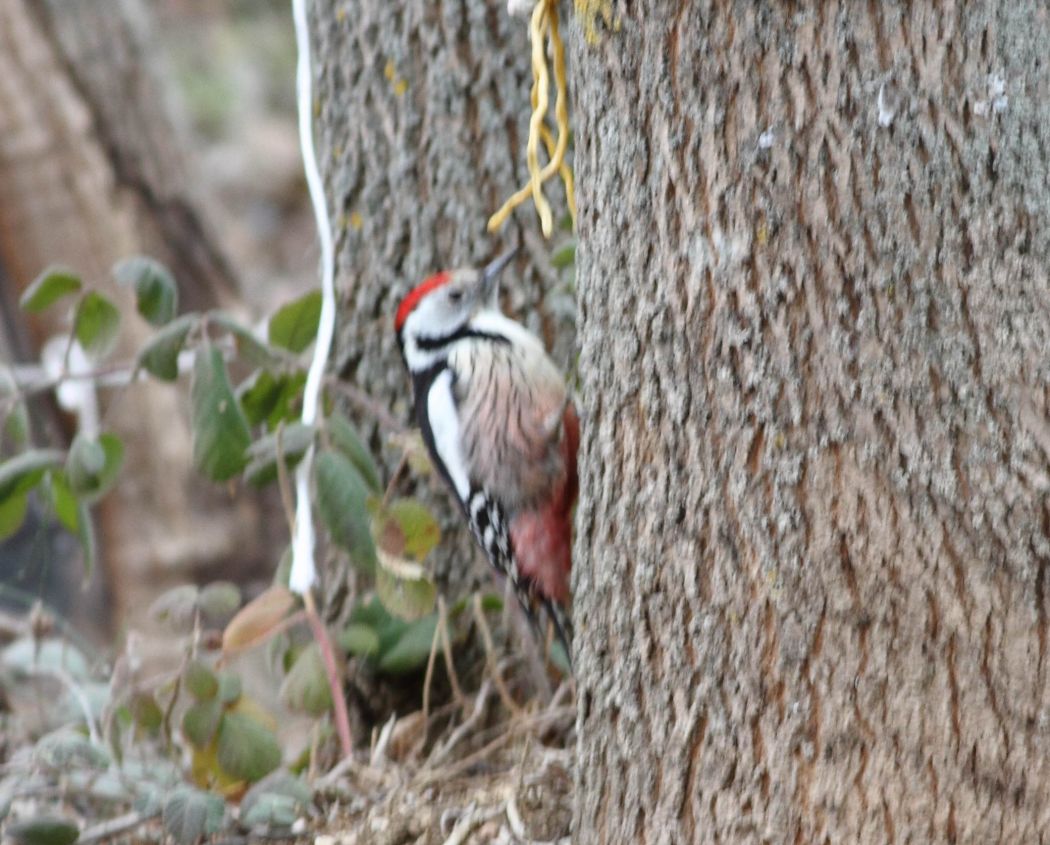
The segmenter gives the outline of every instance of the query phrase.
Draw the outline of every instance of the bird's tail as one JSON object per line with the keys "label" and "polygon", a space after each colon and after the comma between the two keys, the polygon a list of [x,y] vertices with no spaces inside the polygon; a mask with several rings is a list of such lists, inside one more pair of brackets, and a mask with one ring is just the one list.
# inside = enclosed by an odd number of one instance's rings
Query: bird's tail
{"label": "bird's tail", "polygon": [[573,627],[571,617],[568,611],[561,603],[544,598],[542,604],[544,613],[554,627],[555,636],[563,649],[570,673],[572,672],[572,649]]}

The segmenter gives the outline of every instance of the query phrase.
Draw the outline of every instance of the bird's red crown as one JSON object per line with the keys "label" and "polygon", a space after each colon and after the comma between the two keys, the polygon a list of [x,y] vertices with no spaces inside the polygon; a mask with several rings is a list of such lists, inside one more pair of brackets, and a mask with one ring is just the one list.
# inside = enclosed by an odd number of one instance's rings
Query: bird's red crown
{"label": "bird's red crown", "polygon": [[408,293],[400,303],[395,320],[395,330],[400,331],[409,315],[416,307],[423,298],[449,281],[451,277],[451,272],[443,271],[429,277]]}

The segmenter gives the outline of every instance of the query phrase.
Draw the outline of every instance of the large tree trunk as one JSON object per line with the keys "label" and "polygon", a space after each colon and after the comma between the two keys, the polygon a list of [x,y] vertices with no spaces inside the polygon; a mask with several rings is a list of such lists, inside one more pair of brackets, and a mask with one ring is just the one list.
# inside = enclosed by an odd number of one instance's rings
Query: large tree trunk
{"label": "large tree trunk", "polygon": [[[396,349],[392,320],[400,297],[426,276],[441,269],[482,263],[519,237],[525,245],[516,269],[505,272],[504,305],[545,337],[562,364],[571,360],[573,316],[567,291],[557,295],[558,278],[528,206],[493,237],[486,232],[487,219],[526,178],[524,146],[528,131],[530,72],[527,27],[496,0],[462,0],[438,4],[425,0],[392,3],[381,0],[357,3],[349,13],[338,0],[322,0],[312,5],[320,71],[320,156],[337,230],[337,283],[344,293],[339,340],[339,374],[408,424],[412,390]],[[473,565],[475,548],[441,484],[420,492],[443,514],[446,534],[434,567],[454,593],[485,571]],[[366,431],[377,432],[374,418],[358,414]]]}
{"label": "large tree trunk", "polygon": [[1044,4],[763,4],[681,1],[619,4],[620,21],[593,46],[576,35],[580,338],[585,422],[576,570],[580,739],[575,842],[1030,843],[1050,837],[1050,695],[1047,688],[1047,567],[1050,563],[1050,95],[1048,14]]}

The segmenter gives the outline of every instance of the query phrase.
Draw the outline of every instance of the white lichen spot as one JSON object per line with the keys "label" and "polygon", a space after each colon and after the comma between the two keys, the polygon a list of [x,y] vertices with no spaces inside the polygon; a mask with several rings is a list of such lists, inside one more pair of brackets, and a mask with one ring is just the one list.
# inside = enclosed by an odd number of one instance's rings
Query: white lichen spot
{"label": "white lichen spot", "polygon": [[726,269],[730,266],[742,263],[750,253],[750,236],[727,236],[720,228],[716,227],[712,231],[711,241],[717,260],[720,269]]}
{"label": "white lichen spot", "polygon": [[759,149],[766,150],[771,148],[775,141],[776,137],[774,129],[770,127],[760,134],[757,144]]}
{"label": "white lichen spot", "polygon": [[1000,113],[1007,108],[1009,100],[1005,93],[1006,89],[1006,81],[999,73],[993,73],[988,75],[988,85],[989,99],[991,103],[991,108],[994,113]]}
{"label": "white lichen spot", "polygon": [[877,96],[877,118],[879,126],[886,128],[890,126],[895,118],[900,105],[900,96],[895,86],[891,83],[882,83]]}
{"label": "white lichen spot", "polygon": [[1006,93],[1006,80],[1000,73],[992,73],[987,76],[986,82],[987,86],[987,98],[975,101],[972,108],[975,115],[985,117],[990,113],[999,114],[1006,110],[1009,104],[1009,99]]}

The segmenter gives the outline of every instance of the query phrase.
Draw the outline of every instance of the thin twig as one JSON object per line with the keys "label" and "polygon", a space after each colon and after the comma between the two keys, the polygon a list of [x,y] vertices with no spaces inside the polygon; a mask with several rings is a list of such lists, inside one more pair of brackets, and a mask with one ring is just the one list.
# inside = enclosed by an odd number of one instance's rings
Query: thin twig
{"label": "thin twig", "polygon": [[508,795],[505,806],[507,819],[512,833],[518,838],[526,841],[530,839],[516,804],[516,795],[514,790],[508,790]]}
{"label": "thin twig", "polygon": [[434,668],[436,661],[436,656],[441,635],[436,626],[433,636],[424,679],[422,707],[424,722],[424,736],[429,717],[430,694]]}
{"label": "thin twig", "polygon": [[561,683],[552,697],[549,705],[547,709],[550,712],[557,708],[562,706],[562,699],[571,694],[574,687],[572,675]]}
{"label": "thin twig", "polygon": [[383,760],[392,735],[397,723],[396,713],[392,713],[390,717],[380,730],[378,737],[371,750],[370,755],[370,764],[375,767]]}
{"label": "thin twig", "polygon": [[89,370],[78,372],[64,371],[54,376],[45,376],[39,380],[20,381],[15,378],[11,379],[15,390],[5,396],[24,400],[39,394],[49,392],[65,382],[94,381],[99,387],[124,386],[130,382],[135,372],[134,362],[123,362],[110,364]]}
{"label": "thin twig", "polygon": [[323,661],[331,692],[334,719],[341,746],[342,756],[347,757],[351,755],[353,750],[346,700],[342,686],[342,680],[336,664],[334,652],[328,633],[317,612],[311,591],[307,590],[303,595],[307,619],[316,641]]}
{"label": "thin twig", "polygon": [[457,823],[443,845],[461,845],[466,841],[466,837],[475,829],[499,814],[499,810],[490,808],[486,810],[471,808]]}
{"label": "thin twig", "polygon": [[426,762],[425,767],[431,767],[439,763],[470,733],[475,729],[484,717],[491,689],[491,681],[486,678],[483,682],[476,696],[473,710],[470,715],[460,726],[456,728],[444,743],[434,750]]}
{"label": "thin twig", "polygon": [[127,832],[136,828],[143,824],[156,818],[159,813],[145,815],[137,812],[130,812],[85,829],[76,840],[77,845],[92,845],[92,843],[100,842]]}
{"label": "thin twig", "polygon": [[556,711],[537,714],[520,718],[511,723],[500,724],[497,736],[482,748],[450,764],[438,769],[432,769],[425,766],[417,777],[417,785],[422,787],[438,781],[445,782],[471,768],[477,763],[506,745],[522,731],[537,728],[561,719],[575,718],[575,708],[565,707]]}
{"label": "thin twig", "polygon": [[521,711],[514,701],[506,687],[502,674],[499,669],[495,657],[495,650],[492,637],[482,608],[480,594],[475,592],[472,603],[473,613],[481,634],[486,654],[486,663],[494,679],[498,692],[505,707],[513,714],[518,715]]}
{"label": "thin twig", "polygon": [[466,699],[459,684],[458,677],[454,665],[451,649],[451,639],[448,632],[448,618],[446,606],[443,596],[438,596],[439,617],[438,624],[441,632],[443,653],[450,682],[455,699],[461,707],[465,706]]}
{"label": "thin twig", "polygon": [[408,463],[409,455],[407,450],[403,452],[397,466],[391,476],[384,494],[381,506],[381,511],[385,509],[388,505],[396,484]]}
{"label": "thin twig", "polygon": [[36,676],[52,677],[62,683],[72,695],[81,711],[88,729],[90,741],[95,746],[101,745],[101,741],[87,697],[73,678],[64,669],[57,667],[50,668],[30,667],[27,673]]}

